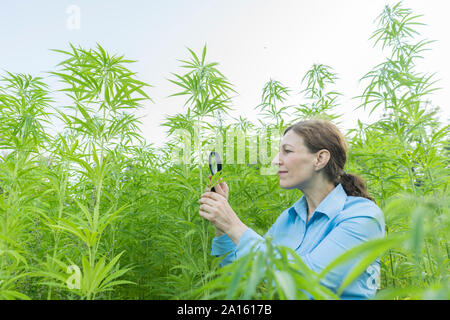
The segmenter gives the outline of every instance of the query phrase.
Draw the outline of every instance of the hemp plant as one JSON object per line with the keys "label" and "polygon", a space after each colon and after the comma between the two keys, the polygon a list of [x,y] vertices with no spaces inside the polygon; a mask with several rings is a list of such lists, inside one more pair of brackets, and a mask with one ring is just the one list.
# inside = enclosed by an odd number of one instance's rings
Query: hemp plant
{"label": "hemp plant", "polygon": [[[205,125],[204,121],[216,112],[221,111],[225,113],[231,108],[227,105],[231,99],[228,95],[228,91],[234,91],[225,77],[216,67],[219,64],[215,62],[210,63],[206,63],[206,44],[202,51],[201,61],[197,56],[194,51],[188,48],[191,55],[191,61],[179,60],[185,64],[180,67],[192,70],[183,75],[173,74],[179,81],[169,79],[169,81],[183,88],[183,91],[170,95],[170,97],[174,96],[187,95],[188,97],[183,106],[190,105],[187,110],[192,112],[192,116],[196,119],[193,132],[196,154],[198,157],[200,167],[203,167],[203,159],[201,149],[203,142],[202,136]],[[203,192],[203,184],[200,184],[200,191]],[[200,171],[200,181],[202,181],[202,171]]]}
{"label": "hemp plant", "polygon": [[[401,152],[395,156],[397,161],[407,174],[411,191],[416,194],[420,194],[419,186],[419,175],[427,175],[427,181],[437,187],[433,172],[436,168],[442,167],[443,163],[438,164],[434,156],[440,147],[440,141],[448,132],[449,126],[440,127],[436,116],[439,108],[430,108],[428,95],[440,88],[434,87],[435,82],[432,75],[415,72],[416,60],[424,57],[420,55],[432,41],[422,40],[415,42],[414,36],[420,34],[412,27],[424,25],[417,21],[420,15],[413,15],[411,10],[402,8],[401,2],[391,7],[387,5],[377,19],[379,27],[370,38],[376,38],[375,45],[382,41],[382,47],[391,48],[391,56],[384,62],[378,65],[360,80],[370,80],[369,84],[359,98],[363,98],[363,103],[358,107],[363,108],[371,107],[371,113],[379,107],[383,107],[383,117],[372,126],[375,130],[396,140]],[[432,188],[427,189],[427,183],[425,183],[423,192],[430,192]]]}
{"label": "hemp plant", "polygon": [[306,81],[306,88],[299,92],[304,94],[307,101],[306,103],[301,103],[295,107],[294,114],[298,117],[295,119],[301,119],[301,120],[320,117],[325,119],[332,120],[339,118],[341,116],[330,113],[332,110],[339,106],[337,99],[341,94],[335,91],[327,91],[329,85],[333,85],[338,78],[337,75],[330,66],[322,64],[313,64],[303,77],[301,81],[302,85]]}
{"label": "hemp plant", "polygon": [[289,88],[284,86],[281,82],[271,79],[263,86],[262,100],[261,103],[254,109],[261,109],[262,113],[265,117],[276,121],[275,128],[280,129],[284,124],[283,115],[287,114],[287,110],[292,106],[280,106],[287,98],[290,92]]}
{"label": "hemp plant", "polygon": [[[380,108],[383,114],[381,119],[368,126],[361,125],[351,144],[354,151],[352,161],[372,182],[379,195],[380,201],[384,205],[387,198],[403,192],[412,193],[415,198],[425,200],[431,193],[438,198],[444,195],[448,187],[448,162],[445,155],[446,138],[449,132],[449,126],[440,124],[437,118],[438,107],[431,107],[430,94],[439,89],[435,85],[434,74],[419,73],[415,69],[418,58],[423,58],[422,54],[433,41],[415,39],[420,34],[414,27],[425,25],[417,20],[422,16],[413,14],[412,10],[403,8],[401,1],[393,6],[385,6],[383,11],[377,18],[378,27],[371,37],[376,39],[375,45],[381,43],[383,49],[390,49],[390,54],[385,61],[376,66],[361,79],[370,81],[361,96],[362,102],[359,108],[370,109],[370,113]],[[406,274],[411,264],[403,249],[390,250],[382,266],[388,279],[393,287],[406,287],[401,275]],[[428,238],[422,248],[426,261],[433,265],[439,255],[448,255],[448,244],[447,240],[440,243],[432,256]],[[434,268],[422,268],[426,278],[433,278]],[[385,224],[387,234],[392,233],[396,228],[393,222]],[[405,217],[406,222],[397,225],[404,227],[412,217]]]}
{"label": "hemp plant", "polygon": [[[191,61],[178,60],[184,64],[180,67],[190,70],[183,75],[173,74],[177,80],[168,79],[169,81],[183,89],[183,90],[170,96],[187,96],[184,106],[189,105],[189,109],[195,119],[193,134],[194,140],[194,149],[198,162],[200,180],[198,198],[204,192],[205,184],[203,181],[203,152],[202,148],[204,144],[203,135],[206,119],[214,115],[214,112],[220,111],[226,113],[230,108],[228,104],[230,100],[229,91],[235,92],[223,74],[216,68],[217,62],[206,63],[207,46],[204,45],[200,59],[194,51],[188,48],[191,55]],[[208,263],[208,254],[209,240],[208,225],[206,221],[202,220],[202,231],[200,235],[203,246],[203,261],[205,268]],[[173,124],[177,123],[172,121]]]}
{"label": "hemp plant", "polygon": [[49,122],[49,114],[46,109],[51,101],[49,94],[48,86],[42,82],[42,78],[24,74],[14,74],[7,72],[7,76],[2,77],[0,83],[0,148],[2,152],[0,162],[0,297],[8,298],[27,298],[27,296],[17,290],[16,286],[19,279],[29,275],[29,264],[31,255],[22,244],[30,241],[29,233],[36,219],[35,201],[39,196],[40,174],[38,165],[43,144],[50,139],[44,129],[44,124]]}
{"label": "hemp plant", "polygon": [[[138,120],[133,114],[125,112],[137,109],[143,100],[152,100],[142,89],[148,85],[136,79],[135,74],[123,65],[132,61],[115,56],[111,56],[98,44],[96,50],[85,50],[71,45],[72,52],[55,50],[69,57],[59,64],[63,70],[50,73],[58,78],[66,85],[62,90],[74,102],[66,108],[75,112],[75,114],[68,114],[56,109],[67,130],[76,137],[77,145],[65,146],[65,151],[60,156],[68,162],[84,190],[73,199],[73,205],[65,212],[59,212],[57,217],[44,216],[47,220],[47,225],[57,234],[58,230],[64,231],[77,237],[83,244],[87,251],[87,256],[83,253],[81,257],[82,268],[80,286],[73,292],[84,298],[91,299],[116,285],[128,283],[130,281],[116,280],[130,269],[120,268],[118,262],[123,252],[113,256],[108,264],[106,260],[105,249],[102,249],[102,236],[107,228],[111,228],[114,235],[114,222],[129,205],[125,204],[118,208],[117,201],[104,201],[104,184],[107,177],[114,169],[114,147],[135,140],[142,140],[137,127]],[[44,270],[38,274],[48,278],[63,279],[62,271],[54,270]],[[69,265],[54,256],[59,242],[55,242],[54,255],[48,259],[53,262],[47,265],[63,267]],[[68,258],[71,265],[78,264]],[[66,284],[57,283],[61,288]],[[91,192],[92,197],[84,197]],[[53,285],[52,281],[46,284]],[[121,168],[115,169],[120,172]]]}

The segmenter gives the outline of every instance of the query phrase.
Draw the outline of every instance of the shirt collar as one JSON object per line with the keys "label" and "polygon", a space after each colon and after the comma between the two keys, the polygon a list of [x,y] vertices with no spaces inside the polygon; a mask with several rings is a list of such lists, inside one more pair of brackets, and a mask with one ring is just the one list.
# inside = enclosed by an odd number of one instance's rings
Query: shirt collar
{"label": "shirt collar", "polygon": [[[347,199],[347,195],[342,185],[340,183],[324,198],[314,212],[320,212],[328,216],[330,220],[332,219],[342,210]],[[306,218],[307,210],[307,203],[304,194],[291,208],[292,209],[288,211],[296,213],[301,217],[303,213]]]}

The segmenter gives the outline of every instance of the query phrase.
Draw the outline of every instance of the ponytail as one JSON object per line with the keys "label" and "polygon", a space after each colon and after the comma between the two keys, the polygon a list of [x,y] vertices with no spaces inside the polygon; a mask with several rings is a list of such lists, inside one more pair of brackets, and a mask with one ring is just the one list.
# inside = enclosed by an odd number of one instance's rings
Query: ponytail
{"label": "ponytail", "polygon": [[371,197],[367,191],[366,183],[362,178],[357,175],[347,173],[344,171],[341,175],[339,181],[342,185],[345,191],[348,196],[352,196],[363,197],[368,199],[376,203],[376,201]]}

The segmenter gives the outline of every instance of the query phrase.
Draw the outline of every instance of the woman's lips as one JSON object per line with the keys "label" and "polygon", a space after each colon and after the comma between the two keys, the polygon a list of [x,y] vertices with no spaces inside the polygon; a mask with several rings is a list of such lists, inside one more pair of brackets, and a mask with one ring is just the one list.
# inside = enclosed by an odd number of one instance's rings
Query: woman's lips
{"label": "woman's lips", "polygon": [[287,173],[287,171],[278,171],[278,175],[281,175]]}

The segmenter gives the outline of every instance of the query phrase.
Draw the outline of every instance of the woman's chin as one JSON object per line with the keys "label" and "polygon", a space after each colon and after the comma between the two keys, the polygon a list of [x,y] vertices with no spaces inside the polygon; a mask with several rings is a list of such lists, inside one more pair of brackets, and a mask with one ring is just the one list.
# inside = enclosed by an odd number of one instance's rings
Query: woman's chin
{"label": "woman's chin", "polygon": [[280,181],[280,187],[287,190],[290,189],[294,188],[294,186],[283,181]]}
{"label": "woman's chin", "polygon": [[295,189],[299,189],[299,188],[301,184],[300,185],[297,183],[289,183],[285,181],[281,180],[280,181],[280,186],[281,188],[286,190]]}

